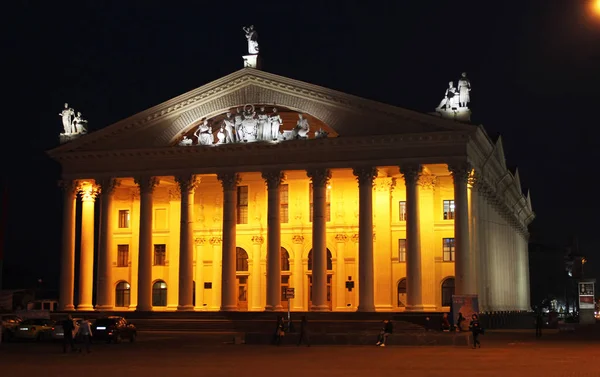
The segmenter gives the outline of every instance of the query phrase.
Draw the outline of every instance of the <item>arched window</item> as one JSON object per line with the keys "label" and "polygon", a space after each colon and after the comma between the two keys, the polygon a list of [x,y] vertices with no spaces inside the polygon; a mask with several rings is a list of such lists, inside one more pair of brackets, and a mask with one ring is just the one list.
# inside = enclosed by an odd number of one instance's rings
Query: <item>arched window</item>
{"label": "arched window", "polygon": [[287,250],[283,247],[281,247],[281,271],[290,271],[289,254]]}
{"label": "arched window", "polygon": [[130,307],[130,284],[124,281],[122,281],[117,284],[115,291],[115,307]]}
{"label": "arched window", "polygon": [[399,307],[405,307],[406,305],[406,296],[407,292],[406,279],[404,278],[398,282],[397,289],[398,308]]}
{"label": "arched window", "polygon": [[244,272],[248,271],[248,255],[246,251],[242,248],[238,247],[236,247],[236,271],[239,272]]}
{"label": "arched window", "polygon": [[[327,249],[327,270],[329,271],[333,270],[332,265],[332,255],[329,249]],[[309,252],[308,257],[308,270],[311,271],[312,271],[313,262],[312,255],[312,248]]]}
{"label": "arched window", "polygon": [[167,285],[163,280],[158,280],[153,284],[152,291],[152,306],[163,307],[167,306]]}
{"label": "arched window", "polygon": [[451,277],[445,279],[442,283],[441,289],[442,297],[442,306],[452,306],[452,295],[454,295],[455,289],[455,279]]}

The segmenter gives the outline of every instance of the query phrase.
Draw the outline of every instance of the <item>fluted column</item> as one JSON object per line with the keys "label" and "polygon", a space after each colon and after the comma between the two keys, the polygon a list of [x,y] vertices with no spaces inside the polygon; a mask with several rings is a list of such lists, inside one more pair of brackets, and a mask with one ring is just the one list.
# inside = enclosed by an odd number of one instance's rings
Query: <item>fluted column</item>
{"label": "fluted column", "polygon": [[73,297],[74,293],[74,279],[75,257],[75,223],[76,203],[77,187],[76,182],[69,180],[60,182],[63,192],[63,213],[62,238],[60,284],[59,305],[59,310],[64,311],[71,311],[75,310]]}
{"label": "fluted column", "polygon": [[147,176],[135,177],[135,182],[140,186],[140,213],[139,236],[139,250],[138,273],[138,300],[137,311],[152,311],[152,265],[153,261],[152,226],[153,191],[158,182],[155,177]]}
{"label": "fluted column", "polygon": [[97,186],[93,182],[86,181],[80,182],[79,187],[82,199],[82,214],[81,237],[80,260],[79,293],[79,303],[77,309],[85,311],[93,309],[92,301],[93,287],[94,261],[94,214],[95,200],[98,193]]}
{"label": "fluted column", "polygon": [[457,295],[464,294],[476,294],[477,292],[473,273],[470,269],[471,263],[471,255],[469,241],[468,195],[467,190],[467,181],[472,168],[466,163],[449,165],[449,169],[452,174],[454,182],[455,217],[454,221],[455,235],[455,292]]}
{"label": "fluted column", "polygon": [[179,286],[178,311],[194,311],[193,298],[193,283],[194,279],[193,268],[194,242],[193,233],[193,216],[194,192],[198,183],[195,175],[184,175],[175,177],[180,189],[181,195],[180,249],[179,258]]}
{"label": "fluted column", "polygon": [[222,276],[221,311],[236,311],[238,308],[237,304],[236,285],[236,188],[240,180],[239,174],[234,173],[222,173],[217,176],[222,183],[223,191],[223,231],[222,254]]}
{"label": "fluted column", "polygon": [[268,194],[268,207],[267,222],[268,226],[267,245],[267,281],[266,304],[265,310],[270,311],[282,310],[281,299],[281,235],[280,212],[280,186],[284,179],[284,174],[280,171],[272,171],[270,172],[265,172],[261,175],[267,184]]}
{"label": "fluted column", "polygon": [[112,289],[112,234],[113,230],[112,225],[113,212],[112,210],[113,192],[118,183],[116,179],[110,178],[100,180],[100,198],[101,202],[100,225],[99,233],[100,241],[98,255],[98,282],[96,310],[110,310],[114,307]]}
{"label": "fluted column", "polygon": [[421,284],[422,280],[421,271],[420,225],[419,220],[419,192],[417,184],[421,171],[421,165],[402,165],[400,170],[404,177],[406,188],[406,211],[407,215],[406,228],[406,240],[407,245],[406,260],[407,301],[406,311],[421,311],[423,306],[422,299],[422,289]]}
{"label": "fluted column", "polygon": [[377,169],[372,167],[358,168],[353,170],[354,175],[356,176],[359,184],[359,250],[358,255],[359,263],[358,267],[359,273],[359,296],[358,311],[369,312],[374,312],[375,310],[373,258],[373,216],[372,212],[373,192],[373,182],[377,174]]}
{"label": "fluted column", "polygon": [[314,311],[326,311],[330,309],[327,303],[327,258],[326,235],[326,196],[327,184],[332,175],[329,169],[314,169],[307,172],[308,177],[311,178],[313,187],[313,223],[312,231],[313,239],[312,258],[313,262],[312,269],[312,306],[310,309]]}

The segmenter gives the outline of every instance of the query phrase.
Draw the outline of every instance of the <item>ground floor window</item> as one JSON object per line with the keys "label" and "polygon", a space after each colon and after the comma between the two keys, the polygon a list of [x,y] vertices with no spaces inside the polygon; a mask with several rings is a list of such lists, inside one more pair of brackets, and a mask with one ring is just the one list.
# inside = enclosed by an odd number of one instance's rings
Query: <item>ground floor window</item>
{"label": "ground floor window", "polygon": [[152,295],[152,306],[163,307],[167,306],[167,285],[163,280],[158,280],[153,284]]}
{"label": "ground floor window", "polygon": [[397,289],[397,303],[398,307],[405,307],[406,305],[406,298],[407,292],[406,279],[404,278],[398,282]]}
{"label": "ground floor window", "polygon": [[117,284],[115,291],[115,307],[130,307],[130,284],[124,281],[122,281]]}
{"label": "ground floor window", "polygon": [[455,279],[453,278],[446,278],[442,283],[442,306],[452,306],[452,295],[454,295],[455,289]]}

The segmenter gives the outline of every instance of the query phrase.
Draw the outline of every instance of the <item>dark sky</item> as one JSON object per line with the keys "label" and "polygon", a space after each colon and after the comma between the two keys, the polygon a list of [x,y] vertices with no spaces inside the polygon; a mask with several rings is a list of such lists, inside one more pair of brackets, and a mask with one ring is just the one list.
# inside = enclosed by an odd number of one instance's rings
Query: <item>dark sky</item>
{"label": "dark sky", "polygon": [[50,288],[57,285],[60,247],[61,197],[56,184],[59,168],[43,152],[57,145],[62,125],[58,115],[65,101],[84,114],[93,131],[240,69],[246,44],[241,27],[253,23],[259,30],[261,53],[266,71],[379,101],[424,112],[432,111],[441,99],[448,81],[457,79],[462,71],[468,72],[473,88],[471,96],[474,122],[483,124],[491,136],[502,135],[508,164],[519,167],[523,187],[531,189],[532,201],[537,217],[531,228],[533,240],[564,245],[571,235],[578,235],[582,252],[588,255],[590,268],[600,270],[597,229],[600,200],[596,200],[600,101],[600,19],[587,16],[586,1],[417,1],[361,2],[360,6],[351,1],[329,2],[246,2],[106,1],[49,2],[16,0],[3,5],[3,21],[2,88],[5,100],[2,145],[2,179],[9,189],[9,217],[5,253],[5,287],[30,287],[41,277]]}

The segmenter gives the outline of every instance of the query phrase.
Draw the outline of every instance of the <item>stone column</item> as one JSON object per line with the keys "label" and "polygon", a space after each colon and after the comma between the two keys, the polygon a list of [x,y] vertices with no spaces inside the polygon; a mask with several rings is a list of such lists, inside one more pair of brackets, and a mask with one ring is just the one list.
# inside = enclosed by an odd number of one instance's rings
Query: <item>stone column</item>
{"label": "stone column", "polygon": [[298,234],[292,236],[293,245],[292,245],[294,257],[294,266],[292,272],[292,285],[295,289],[295,297],[292,301],[293,306],[292,309],[299,311],[304,311],[307,300],[307,288],[304,282],[305,273],[303,259],[303,251],[304,237]]}
{"label": "stone column", "polygon": [[371,312],[375,312],[374,279],[373,236],[373,215],[372,211],[373,195],[373,184],[374,180],[377,175],[377,169],[372,167],[367,167],[363,168],[356,168],[352,171],[357,178],[359,186],[359,250],[358,254],[359,288],[359,296],[358,311]]}
{"label": "stone column", "polygon": [[59,182],[63,190],[63,213],[62,236],[61,261],[59,304],[59,311],[71,311],[75,310],[73,298],[74,292],[75,245],[75,220],[76,206],[77,186],[75,181],[68,180]]}
{"label": "stone column", "polygon": [[205,245],[207,241],[204,237],[199,237],[194,239],[195,251],[195,276],[196,288],[195,307],[201,310],[205,310],[204,301],[205,303],[204,293],[205,271],[204,273],[205,265],[204,261],[205,249]]}
{"label": "stone column", "polygon": [[268,207],[267,222],[268,226],[267,245],[267,276],[266,305],[265,310],[270,311],[282,310],[281,299],[281,234],[280,211],[280,186],[284,179],[284,174],[280,171],[272,171],[270,172],[263,172],[262,176],[267,185],[268,193]]}
{"label": "stone column", "polygon": [[181,195],[180,245],[179,260],[179,284],[178,311],[194,311],[193,298],[193,286],[194,282],[193,265],[194,248],[193,227],[194,215],[193,217],[194,197],[194,192],[198,183],[195,175],[184,175],[175,177],[180,189]]}
{"label": "stone column", "polygon": [[215,310],[219,310],[221,306],[222,286],[222,237],[211,237],[209,241],[212,249],[213,258],[212,259],[212,289],[211,295],[212,299],[211,304],[211,309]]}
{"label": "stone column", "polygon": [[404,177],[406,188],[406,211],[407,215],[406,228],[406,240],[407,245],[406,258],[407,303],[406,308],[407,311],[419,311],[423,309],[422,294],[422,287],[420,235],[419,204],[419,192],[417,183],[421,172],[421,165],[404,165],[399,168]]}
{"label": "stone column", "polygon": [[112,252],[113,214],[112,206],[113,194],[114,188],[119,184],[116,180],[112,178],[100,180],[100,193],[101,205],[99,237],[100,237],[100,242],[98,254],[98,284],[96,310],[111,310],[114,306],[113,298],[112,269]]}
{"label": "stone column", "polygon": [[251,256],[248,262],[250,274],[249,289],[249,309],[255,311],[261,311],[265,309],[266,296],[264,301],[263,299],[263,293],[265,293],[262,289],[267,282],[263,283],[263,276],[265,276],[265,264],[262,258],[261,252],[264,239],[261,235],[251,237],[252,245]]}
{"label": "stone column", "polygon": [[471,257],[469,241],[469,227],[468,204],[467,181],[472,168],[466,163],[449,165],[449,169],[452,174],[454,182],[455,220],[455,254],[456,258],[455,263],[455,291],[457,295],[464,294],[476,294],[477,291],[473,274],[470,270],[471,262]]}
{"label": "stone column", "polygon": [[97,186],[93,182],[80,182],[79,187],[82,199],[82,216],[81,237],[80,260],[79,293],[79,303],[77,309],[84,311],[93,310],[92,302],[94,263],[94,212],[95,202],[98,192]]}
{"label": "stone column", "polygon": [[138,300],[137,311],[152,311],[152,267],[153,263],[152,222],[153,216],[152,212],[153,204],[153,193],[154,187],[158,184],[158,180],[154,177],[148,176],[135,177],[135,182],[139,185],[140,191],[140,213],[139,236],[138,275]]}
{"label": "stone column", "polygon": [[441,240],[435,236],[435,221],[436,217],[435,206],[435,189],[437,182],[437,177],[430,174],[421,174],[418,181],[419,197],[419,227],[421,262],[421,302],[423,311],[434,311],[438,308],[437,301],[437,295],[440,290],[440,283],[436,277],[436,265],[435,260],[437,247]]}
{"label": "stone column", "polygon": [[336,244],[337,248],[336,253],[337,257],[336,262],[336,304],[335,306],[337,311],[343,311],[349,309],[347,299],[347,290],[345,286],[346,281],[347,277],[345,269],[345,245],[348,239],[347,235],[341,233],[335,235]]}
{"label": "stone column", "polygon": [[314,169],[307,172],[308,177],[311,178],[313,189],[313,224],[312,231],[313,237],[312,259],[313,263],[312,270],[312,308],[309,310],[318,311],[326,311],[330,309],[327,303],[327,257],[326,234],[326,196],[327,184],[332,175],[329,169]]}
{"label": "stone column", "polygon": [[237,304],[236,285],[236,225],[237,221],[236,216],[236,188],[240,180],[239,174],[234,173],[221,173],[216,176],[221,181],[223,189],[223,231],[222,254],[222,276],[221,311],[236,311],[238,308]]}

